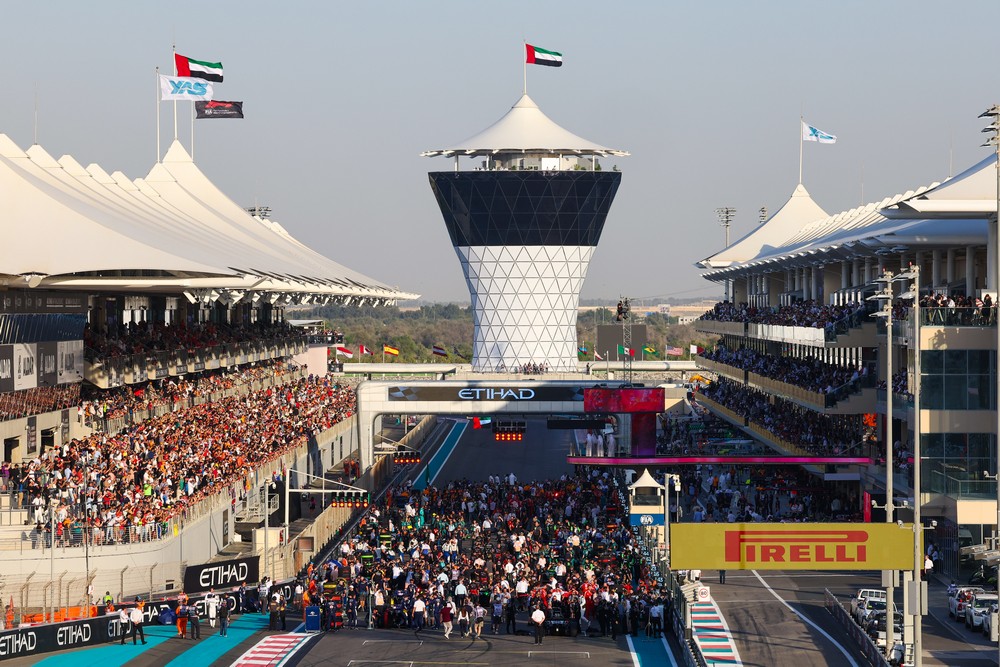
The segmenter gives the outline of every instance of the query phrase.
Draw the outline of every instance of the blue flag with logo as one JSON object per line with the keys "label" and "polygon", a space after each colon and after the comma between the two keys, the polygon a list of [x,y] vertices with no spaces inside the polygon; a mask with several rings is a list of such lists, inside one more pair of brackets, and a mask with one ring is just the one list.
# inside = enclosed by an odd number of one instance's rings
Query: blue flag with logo
{"label": "blue flag with logo", "polygon": [[832,144],[836,142],[837,138],[836,136],[823,131],[802,121],[802,137],[803,141],[810,141],[828,144]]}

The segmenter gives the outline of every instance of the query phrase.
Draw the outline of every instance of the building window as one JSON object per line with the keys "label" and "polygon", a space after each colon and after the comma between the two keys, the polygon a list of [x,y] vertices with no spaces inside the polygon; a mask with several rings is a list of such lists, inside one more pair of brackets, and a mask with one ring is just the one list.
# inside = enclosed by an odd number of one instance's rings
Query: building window
{"label": "building window", "polygon": [[929,410],[994,410],[996,405],[995,354],[990,350],[924,350],[921,354],[921,408]]}

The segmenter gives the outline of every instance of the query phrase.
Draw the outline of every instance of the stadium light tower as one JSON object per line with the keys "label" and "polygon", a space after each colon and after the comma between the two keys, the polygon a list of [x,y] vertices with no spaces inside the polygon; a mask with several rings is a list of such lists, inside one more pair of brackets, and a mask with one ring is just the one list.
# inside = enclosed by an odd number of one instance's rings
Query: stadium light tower
{"label": "stadium light tower", "polygon": [[[996,425],[995,448],[998,452],[996,492],[997,506],[997,527],[995,535],[1000,536],[1000,394],[997,390],[997,381],[1000,376],[1000,315],[1000,268],[1000,105],[995,104],[978,116],[982,118],[992,118],[992,123],[981,131],[992,134],[982,146],[994,148],[996,159],[996,176],[997,180],[996,203],[996,212],[991,221],[991,231],[995,244],[994,249],[994,265],[993,270],[994,282],[991,286],[994,291],[994,326],[996,334],[996,346],[994,375],[994,406],[996,413]],[[998,645],[998,657],[1000,657],[1000,645]]]}
{"label": "stadium light tower", "polygon": [[[720,225],[725,229],[725,247],[728,248],[730,244],[730,230],[731,224],[737,210],[732,207],[721,207],[716,209]],[[730,280],[726,278],[725,285],[725,301],[730,301]]]}

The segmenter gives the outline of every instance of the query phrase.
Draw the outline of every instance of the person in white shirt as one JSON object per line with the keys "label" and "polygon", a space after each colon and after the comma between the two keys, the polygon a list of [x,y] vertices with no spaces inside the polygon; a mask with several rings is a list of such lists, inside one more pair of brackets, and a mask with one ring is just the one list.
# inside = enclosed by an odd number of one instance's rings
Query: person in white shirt
{"label": "person in white shirt", "polygon": [[531,622],[535,629],[535,640],[534,644],[538,645],[542,644],[544,633],[544,625],[546,618],[545,613],[540,606],[536,605],[530,617]]}
{"label": "person in white shirt", "polygon": [[418,595],[414,601],[412,610],[413,614],[413,623],[416,629],[414,634],[417,636],[424,629],[425,621],[426,604],[420,595]]}
{"label": "person in white shirt", "polygon": [[205,596],[204,601],[207,611],[211,627],[215,627],[220,599],[218,595],[214,592],[214,588],[210,588],[209,593]]}

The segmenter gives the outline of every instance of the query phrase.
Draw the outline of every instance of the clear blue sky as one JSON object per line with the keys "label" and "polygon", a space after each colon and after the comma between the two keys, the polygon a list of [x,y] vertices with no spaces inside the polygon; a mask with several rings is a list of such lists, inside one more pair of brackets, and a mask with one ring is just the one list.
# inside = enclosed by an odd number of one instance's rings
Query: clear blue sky
{"label": "clear blue sky", "polygon": [[[154,68],[171,71],[171,45],[192,58],[223,61],[226,78],[215,97],[245,101],[246,120],[198,122],[195,141],[195,161],[235,202],[272,206],[274,217],[299,239],[347,266],[431,300],[468,302],[467,290],[427,181],[426,172],[450,168],[449,160],[417,156],[476,134],[506,112],[522,92],[522,40],[565,54],[563,68],[529,67],[528,92],[548,116],[575,134],[633,154],[603,162],[625,173],[583,292],[583,298],[717,296],[722,291],[700,278],[693,264],[724,244],[715,208],[736,207],[733,240],[750,230],[762,205],[775,212],[798,182],[798,116],[840,138],[836,145],[805,145],[804,183],[819,205],[832,214],[857,205],[873,201],[946,178],[986,156],[978,114],[1000,97],[1000,2],[859,1],[835,2],[474,2],[470,1],[324,2],[56,2],[4,3],[4,90],[0,98],[0,130],[26,149],[32,142],[34,98],[38,90],[38,142],[50,153],[143,177],[156,159]],[[172,137],[171,104],[160,104],[164,151]],[[185,109],[179,139],[188,148],[190,122]]]}

